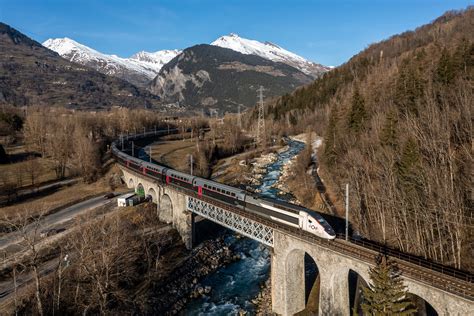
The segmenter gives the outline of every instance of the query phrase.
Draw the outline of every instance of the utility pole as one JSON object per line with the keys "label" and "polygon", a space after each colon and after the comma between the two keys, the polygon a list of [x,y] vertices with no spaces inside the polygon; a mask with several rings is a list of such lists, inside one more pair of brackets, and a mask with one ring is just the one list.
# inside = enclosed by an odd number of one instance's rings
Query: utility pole
{"label": "utility pole", "polygon": [[242,128],[241,123],[241,117],[240,106],[241,106],[239,103],[238,108],[238,118],[237,116],[238,121],[238,125],[240,129]]}
{"label": "utility pole", "polygon": [[192,177],[193,173],[193,156],[194,155],[190,154],[190,174]]}
{"label": "utility pole", "polygon": [[257,146],[260,145],[264,145],[265,141],[265,129],[264,112],[264,108],[263,97],[264,99],[263,92],[265,89],[261,85],[260,88],[257,90],[259,99],[258,110],[257,136],[256,139]]}
{"label": "utility pole", "polygon": [[149,160],[150,164],[152,161],[152,149],[150,145],[149,147]]}
{"label": "utility pole", "polygon": [[345,237],[346,241],[348,240],[349,226],[348,218],[349,216],[349,185],[347,182],[346,187],[346,199],[345,204],[346,208],[345,219]]}
{"label": "utility pole", "polygon": [[134,157],[134,141],[132,141],[132,157]]}

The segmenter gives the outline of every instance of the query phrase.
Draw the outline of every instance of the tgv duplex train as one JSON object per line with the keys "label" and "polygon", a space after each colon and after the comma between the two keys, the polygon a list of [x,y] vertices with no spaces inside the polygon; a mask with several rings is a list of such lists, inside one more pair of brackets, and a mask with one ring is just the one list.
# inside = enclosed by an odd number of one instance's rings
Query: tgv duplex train
{"label": "tgv duplex train", "polygon": [[238,207],[246,211],[257,214],[268,219],[293,227],[298,228],[325,239],[334,239],[336,235],[333,229],[322,216],[311,210],[285,202],[255,196],[244,190],[239,189],[223,184],[184,173],[178,171],[158,164],[153,164],[128,155],[117,149],[115,141],[112,145],[112,151],[119,163],[131,169],[155,179],[164,184],[175,186],[195,192],[199,196],[203,196]]}

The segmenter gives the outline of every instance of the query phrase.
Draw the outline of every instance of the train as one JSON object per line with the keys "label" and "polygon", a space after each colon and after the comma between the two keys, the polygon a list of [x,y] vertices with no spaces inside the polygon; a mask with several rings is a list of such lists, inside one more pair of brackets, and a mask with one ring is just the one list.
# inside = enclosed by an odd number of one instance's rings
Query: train
{"label": "train", "polygon": [[318,213],[309,209],[289,203],[273,199],[264,198],[238,188],[195,176],[190,175],[156,163],[150,163],[127,154],[118,149],[116,142],[112,142],[112,151],[118,163],[137,172],[152,178],[163,184],[174,186],[188,191],[192,191],[200,197],[206,197],[241,209],[248,212],[258,215],[275,222],[303,230],[324,239],[334,239],[336,236],[335,232],[329,223]]}

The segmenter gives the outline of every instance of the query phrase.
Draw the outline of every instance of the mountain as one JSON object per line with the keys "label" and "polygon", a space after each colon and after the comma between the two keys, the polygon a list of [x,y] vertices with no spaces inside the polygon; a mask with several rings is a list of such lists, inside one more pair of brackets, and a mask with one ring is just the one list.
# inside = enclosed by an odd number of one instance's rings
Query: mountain
{"label": "mountain", "polygon": [[55,39],[48,39],[42,45],[56,52],[64,58],[79,64],[90,67],[104,74],[121,78],[141,87],[147,86],[152,79],[156,76],[163,65],[164,65],[181,52],[178,50],[166,50],[150,53],[142,51],[128,58],[122,58],[115,55],[110,55],[104,54],[68,38],[59,38]]}
{"label": "mountain", "polygon": [[242,54],[233,50],[212,45],[201,44],[186,49],[162,68],[151,84],[150,90],[161,97],[165,103],[174,103],[178,102],[181,107],[194,110],[202,108],[213,109],[219,109],[223,111],[236,112],[239,105],[249,107],[255,105],[257,95],[256,91],[261,84],[266,89],[265,96],[270,97],[277,96],[292,91],[297,87],[311,82],[312,78],[295,68],[283,63],[274,62],[255,55]]}
{"label": "mountain", "polygon": [[[143,87],[148,86],[150,81],[155,78],[161,68],[179,54],[181,50],[165,50],[154,52],[148,52],[142,51],[135,54],[128,58],[122,58],[115,55],[110,55],[102,53],[68,38],[58,38],[56,39],[48,39],[42,44],[46,47],[56,52],[66,59],[92,68],[105,74],[115,76],[126,80],[138,86]],[[256,55],[272,61],[284,63],[293,67],[312,77],[314,79],[331,69],[331,68],[307,60],[274,44],[267,42],[264,43],[239,37],[238,35],[231,33],[230,35],[222,36],[210,44],[212,45],[230,49],[248,55]]]}
{"label": "mountain", "polygon": [[220,37],[210,44],[217,46],[234,50],[243,54],[250,54],[259,56],[272,61],[285,63],[293,67],[314,78],[318,78],[324,73],[330,70],[332,68],[309,61],[298,55],[286,50],[275,44],[268,42],[263,43],[258,41],[242,38],[232,32],[230,35]]}
{"label": "mountain", "polygon": [[[278,129],[275,133],[283,133],[282,129],[289,125],[288,133],[299,133],[310,127],[324,138],[324,146],[319,149],[318,166],[326,188],[326,194],[337,199],[344,184],[348,183],[351,188],[351,228],[365,238],[458,268],[474,271],[474,241],[472,212],[474,203],[472,180],[473,168],[473,154],[474,46],[474,6],[465,10],[448,12],[432,22],[370,46],[311,84],[277,99],[266,108],[266,116]],[[307,196],[314,196],[317,192],[315,187]],[[340,201],[332,201],[334,206],[344,204]]]}
{"label": "mountain", "polygon": [[159,105],[158,97],[143,89],[137,87],[124,80],[102,74],[88,67],[68,61],[61,57],[57,53],[50,50],[16,30],[5,24],[0,23],[0,104],[9,104],[15,106],[35,105],[56,106],[65,106],[70,108],[87,109],[104,109],[112,106],[141,107]]}

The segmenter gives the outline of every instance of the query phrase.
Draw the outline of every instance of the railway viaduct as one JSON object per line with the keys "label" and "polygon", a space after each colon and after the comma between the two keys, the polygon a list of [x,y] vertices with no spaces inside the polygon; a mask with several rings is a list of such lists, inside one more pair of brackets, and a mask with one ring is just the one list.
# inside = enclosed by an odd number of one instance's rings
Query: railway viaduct
{"label": "railway viaduct", "polygon": [[[259,241],[271,249],[271,271],[272,305],[274,313],[285,315],[292,315],[304,309],[306,305],[305,288],[305,255],[311,257],[316,264],[319,272],[319,315],[350,315],[349,272],[354,273],[367,282],[369,278],[369,268],[373,265],[377,251],[339,239],[332,241],[324,240],[301,231],[271,222],[257,216],[215,201],[196,196],[173,187],[164,185],[145,175],[129,169],[125,166],[120,166],[128,187],[144,191],[157,205],[157,216],[163,221],[173,225],[181,235],[184,243],[188,248],[192,248],[193,236],[194,216],[199,215],[233,230],[241,234]],[[395,257],[409,292],[425,300],[440,315],[474,315],[474,291],[471,275],[464,280],[454,275],[441,272],[428,267],[423,267],[421,262],[410,262],[411,260]],[[419,310],[420,314],[424,314],[424,310]]]}

